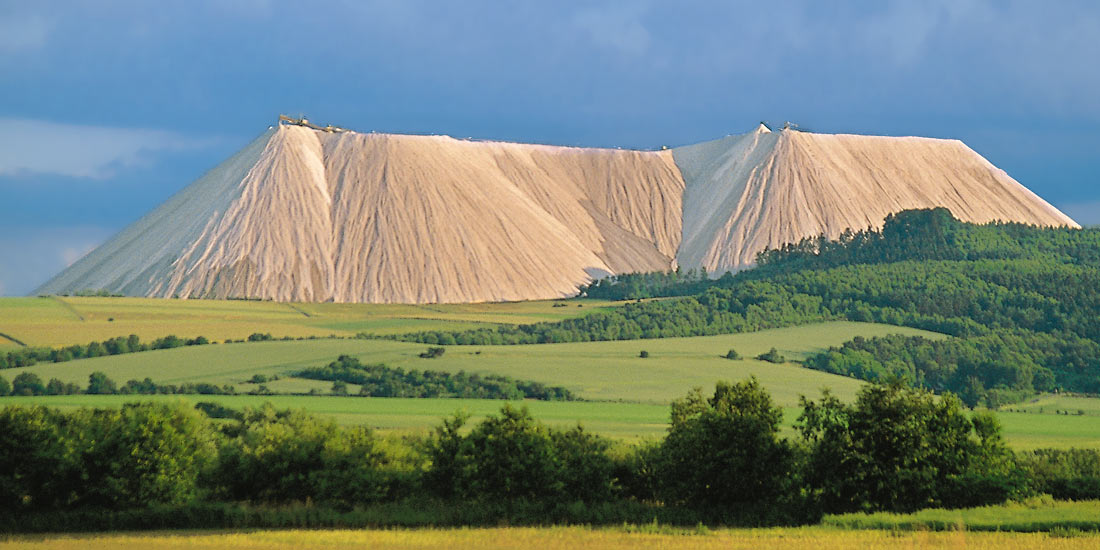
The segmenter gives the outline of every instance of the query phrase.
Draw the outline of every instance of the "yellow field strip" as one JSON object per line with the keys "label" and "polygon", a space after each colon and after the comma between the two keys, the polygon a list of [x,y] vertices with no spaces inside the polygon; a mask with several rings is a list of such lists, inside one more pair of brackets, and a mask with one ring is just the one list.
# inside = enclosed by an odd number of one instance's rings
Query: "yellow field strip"
{"label": "yellow field strip", "polygon": [[107,548],[123,550],[215,549],[222,550],[253,549],[276,550],[376,548],[429,550],[498,549],[534,549],[551,550],[580,548],[619,549],[651,548],[672,549],[770,550],[915,549],[986,550],[1046,549],[1057,550],[1095,549],[1100,547],[1100,538],[1095,535],[1060,537],[1043,534],[944,532],[847,531],[818,527],[796,528],[719,530],[704,534],[686,533],[633,533],[618,529],[593,529],[577,527],[546,528],[436,529],[394,530],[301,530],[230,532],[158,532],[138,534],[50,535],[11,538],[0,542],[0,549],[65,550]]}

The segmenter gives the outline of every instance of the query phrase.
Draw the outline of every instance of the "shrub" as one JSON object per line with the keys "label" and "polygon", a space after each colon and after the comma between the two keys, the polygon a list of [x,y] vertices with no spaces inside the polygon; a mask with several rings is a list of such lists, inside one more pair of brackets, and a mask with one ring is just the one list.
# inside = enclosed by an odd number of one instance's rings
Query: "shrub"
{"label": "shrub", "polygon": [[426,352],[419,353],[419,358],[437,358],[443,356],[445,352],[445,347],[429,347]]}
{"label": "shrub", "polygon": [[756,356],[756,359],[772,363],[780,364],[786,362],[786,358],[781,354],[779,353],[777,349],[773,347],[767,352]]}
{"label": "shrub", "polygon": [[643,350],[639,353],[639,357],[642,358],[648,358],[650,355],[648,351],[644,350]]}
{"label": "shrub", "polygon": [[737,360],[742,359],[740,355],[735,349],[730,349],[723,357],[727,359],[733,360]]}

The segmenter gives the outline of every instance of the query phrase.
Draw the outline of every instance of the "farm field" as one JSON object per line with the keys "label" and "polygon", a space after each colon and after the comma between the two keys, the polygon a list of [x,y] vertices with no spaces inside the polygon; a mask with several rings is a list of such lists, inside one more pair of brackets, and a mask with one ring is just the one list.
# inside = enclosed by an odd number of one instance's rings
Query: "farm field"
{"label": "farm field", "polygon": [[471,304],[416,305],[308,303],[284,303],[255,301],[189,300],[107,297],[49,297],[0,298],[0,349],[18,347],[18,342],[28,345],[55,347],[136,334],[146,341],[172,334],[185,338],[204,336],[212,340],[243,339],[255,332],[270,333],[276,337],[351,336],[361,332],[383,335],[432,330],[460,330],[499,323],[522,324],[565,319],[616,306],[614,302],[580,299]]}
{"label": "farm field", "polygon": [[[471,415],[471,422],[479,421],[488,415],[498,413],[505,400],[451,399],[376,398],[276,395],[272,396],[164,395],[157,396],[95,395],[70,396],[7,397],[0,400],[0,404],[41,404],[62,409],[85,407],[119,407],[122,403],[143,400],[182,400],[189,403],[214,402],[234,408],[259,407],[268,401],[277,408],[301,408],[320,415],[332,417],[340,424],[369,426],[384,432],[425,433],[440,423],[440,419],[461,410]],[[552,402],[528,400],[523,402],[537,419],[553,426],[568,428],[579,423],[592,432],[618,439],[656,438],[665,435],[668,426],[669,412],[667,405],[623,402]],[[1006,442],[1017,451],[1039,448],[1100,448],[1100,423],[1096,418],[997,412]],[[795,406],[784,407],[784,436],[795,436],[793,427],[801,410]]]}
{"label": "farm field", "polygon": [[[535,417],[562,427],[580,422],[594,432],[618,438],[658,437],[666,431],[668,403],[698,385],[709,390],[718,379],[735,380],[756,375],[786,412],[787,432],[797,416],[799,395],[817,396],[824,386],[845,400],[853,399],[861,381],[805,369],[793,363],[778,365],[753,359],[729,360],[720,357],[732,348],[748,359],[775,347],[790,361],[860,336],[868,337],[902,333],[941,339],[943,335],[897,326],[847,322],[832,322],[751,333],[688,338],[510,346],[450,346],[442,358],[418,358],[427,345],[384,340],[332,338],[196,346],[89,359],[0,371],[9,380],[26,369],[46,380],[54,377],[84,386],[91,372],[103,371],[118,383],[148,377],[161,384],[204,382],[233,385],[242,393],[259,387],[246,381],[256,374],[279,378],[264,385],[279,394],[327,393],[332,383],[288,377],[301,368],[324,365],[345,353],[368,363],[384,363],[392,367],[503,375],[567,387],[587,402],[559,403],[527,402]],[[276,336],[348,336],[364,331],[385,334],[434,329],[459,329],[491,323],[524,323],[565,318],[615,306],[613,302],[574,300],[510,303],[416,306],[356,304],[288,304],[265,302],[82,297],[60,298],[0,298],[0,332],[32,346],[80,343],[134,333],[148,340],[168,334],[240,339],[254,332],[269,332]],[[215,401],[237,408],[271,402],[279,408],[300,408],[331,417],[343,424],[362,424],[386,431],[425,431],[438,424],[440,418],[464,409],[476,420],[498,411],[502,403],[494,400],[388,399],[295,395],[243,396],[159,396],[155,398]],[[1100,399],[1046,394],[997,412],[1008,440],[1015,449],[1081,447],[1100,448]],[[113,406],[145,396],[74,396],[0,399],[0,404],[32,401],[60,407]]]}
{"label": "farm field", "polygon": [[1055,415],[1059,414],[1073,416],[1100,416],[1100,399],[1088,397],[1054,394],[1043,394],[1027,400],[1021,403],[1012,404],[1003,406],[1001,410],[1024,412],[1030,413]]}
{"label": "farm field", "polygon": [[[305,367],[325,365],[342,354],[355,356],[365,363],[384,363],[392,367],[499,374],[566,387],[585,399],[665,404],[697,386],[710,387],[719,379],[738,380],[755,374],[769,390],[778,404],[795,406],[801,394],[817,395],[822,387],[829,387],[842,399],[852,399],[861,381],[811,370],[789,363],[780,365],[752,359],[730,360],[720,357],[732,348],[749,358],[775,348],[791,361],[859,336],[869,337],[890,334],[922,334],[931,338],[941,338],[938,334],[897,326],[847,322],[833,322],[742,334],[648,340],[504,346],[450,346],[442,358],[422,359],[417,356],[426,349],[426,345],[382,340],[308,340],[205,345],[95,358],[6,370],[1,374],[9,380],[23,370],[31,370],[44,380],[55,378],[85,386],[89,374],[100,370],[120,384],[128,380],[149,377],[159,384],[202,382],[233,385],[244,393],[257,386],[244,383],[256,374],[284,377]],[[332,383],[286,378],[266,384],[273,392],[305,393],[314,388],[326,392]],[[650,353],[648,358],[638,357],[642,349]],[[349,393],[358,392],[358,387],[350,386]]]}
{"label": "farm field", "polygon": [[[304,409],[316,414],[334,418],[338,423],[348,425],[364,425],[387,432],[423,433],[440,424],[440,420],[461,410],[471,415],[471,422],[476,422],[491,414],[497,414],[507,400],[468,399],[366,398],[352,397],[276,395],[272,396],[170,395],[144,396],[110,395],[76,395],[65,396],[11,397],[0,399],[0,404],[41,404],[65,410],[81,407],[117,407],[127,402],[157,400],[169,401],[182,400],[189,403],[214,402],[237,409],[248,407],[258,408],[269,402],[278,409]],[[580,422],[588,430],[607,436],[628,439],[663,435],[667,428],[669,410],[666,405],[606,402],[555,402],[528,400],[511,404],[528,406],[533,416],[541,421],[554,426],[568,428]]]}
{"label": "farm field", "polygon": [[657,532],[641,532],[620,528],[551,527],[541,528],[348,530],[267,530],[244,532],[168,532],[27,536],[0,540],[0,549],[67,550],[98,548],[157,550],[164,549],[270,549],[380,548],[428,550],[537,548],[550,550],[579,548],[630,549],[634,548],[751,550],[830,549],[929,549],[1014,550],[1033,549],[1072,550],[1097,548],[1097,536],[1066,537],[1037,533],[937,532],[897,532],[877,530],[847,530],[825,527],[701,530],[651,529]]}

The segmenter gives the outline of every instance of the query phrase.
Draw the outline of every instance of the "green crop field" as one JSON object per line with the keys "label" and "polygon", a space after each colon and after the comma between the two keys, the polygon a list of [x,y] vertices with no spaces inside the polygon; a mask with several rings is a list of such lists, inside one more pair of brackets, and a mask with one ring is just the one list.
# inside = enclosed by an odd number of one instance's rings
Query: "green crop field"
{"label": "green crop field", "polygon": [[[204,401],[215,402],[234,408],[257,407],[270,403],[277,408],[305,409],[313,413],[334,418],[338,423],[364,425],[385,431],[423,433],[440,424],[441,419],[460,411],[470,414],[474,423],[491,414],[497,414],[506,400],[458,399],[376,398],[277,395],[273,396],[168,395],[146,396],[104,395],[76,395],[69,396],[8,397],[0,400],[0,404],[42,404],[61,409],[83,407],[117,407],[126,402],[156,400],[171,401],[182,400],[189,403]],[[514,405],[527,405],[536,419],[557,427],[570,427],[580,423],[588,430],[612,437],[628,439],[660,436],[666,432],[669,414],[667,405],[606,402],[555,402],[528,400]]]}
{"label": "green crop field", "polygon": [[352,336],[361,332],[384,335],[430,330],[460,330],[490,324],[510,323],[517,324],[559,320],[614,306],[613,302],[579,299],[477,304],[413,305],[306,303],[287,303],[251,301],[196,300],[88,297],[39,297],[35,298],[0,298],[0,348],[18,347],[17,341],[30,346],[61,346],[136,334],[146,341],[172,334],[187,338],[203,336],[213,340],[242,339],[255,332],[270,333],[277,337]]}
{"label": "green crop field", "polygon": [[[934,339],[942,335],[895,326],[846,322],[832,322],[752,333],[689,338],[510,346],[450,346],[442,358],[419,359],[425,345],[382,340],[330,339],[205,345],[97,358],[0,371],[9,381],[23,370],[83,386],[91,372],[103,371],[118,383],[148,377],[161,384],[200,382],[234,385],[242,393],[258,387],[246,382],[255,374],[281,377],[265,385],[278,394],[327,393],[332,384],[288,376],[304,367],[324,365],[345,353],[367,363],[383,362],[392,367],[499,374],[567,387],[589,403],[529,403],[535,416],[553,425],[582,423],[595,432],[625,438],[660,436],[667,423],[667,403],[697,386],[712,388],[715,381],[757,376],[787,412],[788,430],[796,415],[799,395],[815,396],[826,386],[843,399],[852,399],[861,381],[805,369],[794,363],[774,364],[752,359],[728,360],[720,357],[732,348],[748,359],[775,347],[791,361],[859,336],[870,337],[891,334],[921,334]],[[72,297],[0,299],[0,333],[30,345],[63,345],[135,333],[147,340],[169,334],[240,339],[254,332],[269,332],[276,336],[354,335],[359,332],[389,333],[438,328],[458,329],[490,323],[519,323],[559,319],[615,306],[612,302],[577,300],[490,304],[422,306],[335,304],[286,304],[267,302]],[[500,401],[432,399],[375,399],[347,397],[277,395],[273,396],[185,396],[186,401],[219,401],[235,407],[258,406],[268,400],[280,407],[298,407],[336,418],[341,423],[363,424],[386,430],[425,430],[456,410],[466,410],[476,419],[499,410]],[[1049,395],[999,411],[1008,441],[1016,448],[1061,447],[1100,447],[1100,399]],[[63,407],[116,405],[139,396],[59,396],[0,399],[0,403],[35,401]],[[0,336],[0,345],[19,345]]]}
{"label": "green crop field", "polygon": [[[255,374],[286,376],[304,367],[324,365],[342,354],[354,355],[366,363],[383,362],[392,367],[501,374],[569,388],[585,399],[664,403],[681,396],[695,386],[709,387],[718,379],[736,380],[755,374],[781,405],[795,405],[800,394],[816,395],[821,387],[828,387],[844,399],[853,397],[860,381],[806,369],[792,363],[778,365],[753,359],[730,360],[720,357],[732,348],[749,358],[775,347],[789,359],[800,359],[810,353],[845,342],[858,335],[866,337],[898,333],[942,337],[936,334],[901,327],[851,322],[833,322],[745,334],[651,340],[505,346],[450,346],[443,357],[428,360],[417,357],[426,345],[379,340],[317,340],[206,345],[79,360],[3,371],[8,379],[29,368],[44,380],[55,378],[84,385],[90,373],[101,370],[117,382],[148,377],[159,383],[207,382],[234,385],[242,392],[256,387],[244,383]],[[306,392],[311,388],[328,390],[330,383],[285,378],[267,385],[273,392]],[[638,357],[643,349],[649,352],[649,358]]]}
{"label": "green crop field", "polygon": [[1000,410],[1040,414],[1078,416],[1100,416],[1100,398],[1054,394],[1044,394],[1020,403],[1003,406]]}
{"label": "green crop field", "polygon": [[[170,395],[144,396],[110,395],[76,395],[69,396],[6,397],[0,400],[0,404],[41,404],[62,409],[82,407],[117,407],[126,402],[154,400],[181,400],[188,403],[214,402],[238,409],[246,407],[258,408],[269,402],[277,408],[305,409],[313,413],[334,418],[339,423],[347,425],[364,425],[387,432],[425,433],[440,423],[441,419],[460,411],[469,414],[473,423],[488,415],[498,413],[505,400],[453,399],[378,398],[279,395],[270,396]],[[529,400],[523,402],[537,419],[553,426],[570,427],[579,423],[592,432],[619,439],[643,439],[663,436],[668,428],[669,410],[667,405],[623,402],[553,402]],[[997,412],[1006,440],[1016,450],[1043,448],[1100,448],[1100,422],[1095,418],[1076,418]],[[800,412],[799,407],[784,407],[784,436],[795,436],[794,425]]]}
{"label": "green crop field", "polygon": [[829,527],[746,529],[678,529],[644,525],[640,528],[600,528],[572,527],[461,529],[263,530],[240,532],[169,532],[20,536],[0,541],[0,549],[53,550],[71,550],[97,548],[156,550],[171,549],[211,550],[373,548],[430,550],[491,549],[518,549],[535,548],[551,550],[582,548],[625,549],[640,548],[750,550],[890,549],[1059,550],[1095,549],[1100,542],[1095,535],[1029,533],[892,531],[878,530],[846,530]]}

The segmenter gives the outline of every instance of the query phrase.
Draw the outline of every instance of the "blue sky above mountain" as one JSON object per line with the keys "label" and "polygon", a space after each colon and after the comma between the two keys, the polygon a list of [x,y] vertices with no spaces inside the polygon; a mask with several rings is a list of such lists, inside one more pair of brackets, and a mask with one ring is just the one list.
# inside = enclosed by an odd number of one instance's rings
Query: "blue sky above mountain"
{"label": "blue sky above mountain", "polygon": [[0,182],[0,294],[25,294],[84,252],[201,175],[271,125],[278,113],[307,114],[314,120],[366,131],[425,133],[571,145],[653,148],[686,144],[751,130],[759,120],[792,121],[817,131],[959,138],[1082,223],[1100,223],[1100,96],[1100,10],[1094,2],[956,1],[900,2],[433,2],[410,0],[301,3],[243,0],[211,2],[0,2]]}

